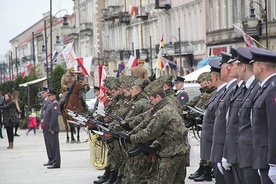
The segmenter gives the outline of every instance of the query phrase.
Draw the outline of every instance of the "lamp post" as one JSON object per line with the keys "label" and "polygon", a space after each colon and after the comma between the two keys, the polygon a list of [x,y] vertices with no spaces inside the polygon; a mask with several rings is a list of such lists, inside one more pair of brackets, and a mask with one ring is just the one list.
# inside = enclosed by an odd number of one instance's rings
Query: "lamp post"
{"label": "lamp post", "polygon": [[[184,73],[182,62],[182,59],[181,54],[182,56],[181,47],[181,39],[180,32],[180,28],[178,28],[178,33],[179,37],[178,41],[174,36],[170,36],[172,37],[178,42],[179,46],[179,50],[180,64],[180,68],[179,73],[181,77],[182,75],[183,77]],[[166,47],[166,50],[167,54],[173,56],[175,54],[175,50],[173,45],[172,42],[169,42],[169,45],[167,49]]]}
{"label": "lamp post", "polygon": [[[50,59],[50,80],[47,80],[48,83],[48,87],[51,88],[53,87],[53,56],[52,51],[53,53],[52,43],[52,39],[53,25],[54,19],[58,13],[62,11],[66,11],[66,15],[63,18],[63,26],[61,27],[61,31],[64,35],[68,35],[71,31],[71,27],[68,25],[67,18],[68,11],[66,9],[62,9],[57,12],[53,17],[52,14],[52,0],[50,0],[50,32],[48,36],[46,34],[46,21],[44,21],[45,40],[45,44],[46,58],[47,69],[48,71],[48,66],[47,49],[47,40],[49,35],[50,37],[50,54],[51,52]],[[58,46],[60,49],[61,44],[60,40],[57,40],[56,44],[59,44],[54,46]],[[48,79],[48,73],[47,75],[47,79]],[[56,38],[59,39],[59,38],[60,37]],[[49,74],[49,71],[48,72]]]}
{"label": "lamp post", "polygon": [[153,67],[152,54],[152,40],[150,35],[150,64],[151,72],[151,76],[153,76]]}
{"label": "lamp post", "polygon": [[266,37],[265,35],[266,43],[266,49],[268,49],[268,21],[267,4],[267,0],[265,0],[265,4],[264,8],[259,2],[254,1],[250,1],[250,16],[247,20],[247,23],[249,27],[256,27],[259,23],[259,19],[257,19],[254,13],[253,3],[255,3],[260,6],[260,7],[264,13],[265,18],[264,19],[265,23]]}

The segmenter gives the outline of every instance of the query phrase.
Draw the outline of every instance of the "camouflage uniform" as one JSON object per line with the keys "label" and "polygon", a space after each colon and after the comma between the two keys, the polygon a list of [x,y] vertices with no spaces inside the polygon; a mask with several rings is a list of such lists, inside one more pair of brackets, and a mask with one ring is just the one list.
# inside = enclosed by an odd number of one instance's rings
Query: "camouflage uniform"
{"label": "camouflage uniform", "polygon": [[[130,136],[130,140],[134,144],[151,140],[156,139],[161,148],[157,153],[163,158],[159,163],[159,169],[154,183],[179,183],[184,181],[184,174],[183,174],[185,166],[184,159],[184,155],[187,151],[187,142],[184,141],[187,136],[187,130],[184,125],[182,117],[176,112],[174,106],[168,99],[169,98],[165,98],[154,106],[155,111],[150,122],[146,128]],[[151,91],[157,91],[157,87],[153,87]],[[169,123],[172,126],[168,126]]]}
{"label": "camouflage uniform", "polygon": [[[126,164],[126,168],[129,170],[125,170],[125,174],[124,183],[139,183],[141,179],[144,175],[144,172],[148,170],[150,166],[146,163],[147,159],[146,155],[141,154],[141,155],[134,157],[128,159],[125,164]],[[130,117],[135,117],[135,116],[147,111],[150,107],[151,107],[148,99],[147,98],[146,94],[142,91],[133,97],[132,102],[132,104],[129,112],[126,116],[126,120]],[[139,86],[143,90],[146,84],[147,86],[148,82],[143,79],[136,79],[133,86]],[[129,146],[129,145],[127,146],[131,148],[134,145]]]}

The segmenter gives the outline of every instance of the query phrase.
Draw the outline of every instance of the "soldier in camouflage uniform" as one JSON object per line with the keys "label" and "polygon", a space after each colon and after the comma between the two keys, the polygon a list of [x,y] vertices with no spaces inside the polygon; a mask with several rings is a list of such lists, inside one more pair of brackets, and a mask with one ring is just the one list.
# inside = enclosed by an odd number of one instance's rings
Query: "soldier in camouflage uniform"
{"label": "soldier in camouflage uniform", "polygon": [[[146,95],[143,91],[144,87],[148,84],[148,81],[144,79],[139,78],[134,81],[133,87],[132,85],[131,89],[132,103],[129,113],[126,115],[126,119],[130,117],[135,117],[135,116],[147,111],[150,107],[151,107]],[[147,161],[147,157],[145,155],[141,154],[141,155],[134,157],[128,159],[126,164],[128,169],[128,170],[125,174],[124,182],[127,183],[139,183],[141,179],[141,177],[144,176],[144,171],[149,169],[145,168],[147,165],[145,162]],[[131,130],[131,128],[127,126],[129,124],[125,124],[124,128],[127,130]],[[131,145],[130,149],[133,146]]]}
{"label": "soldier in camouflage uniform", "polygon": [[[111,96],[106,105],[105,110],[106,113],[113,113],[117,110],[119,109],[121,102],[119,84],[119,80],[113,77],[109,77],[104,80],[104,86],[106,87],[107,91]],[[100,179],[93,182],[96,184],[100,184],[106,182],[113,181],[112,184],[115,180],[116,181],[117,174],[117,170],[118,169],[113,166],[116,165],[116,160],[114,160],[114,154],[113,152],[114,148],[114,144],[112,143],[108,143],[107,165],[105,169],[105,173],[99,178]],[[112,122],[109,119],[105,118],[100,118],[101,120],[107,123],[108,123]]]}
{"label": "soldier in camouflage uniform", "polygon": [[165,93],[163,89],[163,82],[158,82],[151,85],[149,85],[147,93],[151,102],[154,106],[155,112],[152,116],[150,121],[146,128],[134,134],[130,135],[129,140],[126,140],[134,144],[149,141],[155,139],[155,148],[159,147],[157,154],[163,159],[159,161],[158,172],[156,173],[156,177],[153,182],[154,183],[162,184],[163,183],[167,184],[170,183],[183,183],[184,179],[184,170],[185,166],[184,155],[187,151],[187,142],[184,141],[187,136],[187,130],[184,125],[182,117],[175,111],[175,107],[169,99],[165,97]]}

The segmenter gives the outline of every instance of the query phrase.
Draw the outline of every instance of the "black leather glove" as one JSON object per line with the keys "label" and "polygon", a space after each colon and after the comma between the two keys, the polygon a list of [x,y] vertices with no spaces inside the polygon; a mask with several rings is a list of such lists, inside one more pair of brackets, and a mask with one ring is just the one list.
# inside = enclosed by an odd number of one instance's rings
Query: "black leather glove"
{"label": "black leather glove", "polygon": [[121,124],[122,128],[123,128],[128,131],[132,130],[129,125],[128,123],[123,123],[125,124]]}

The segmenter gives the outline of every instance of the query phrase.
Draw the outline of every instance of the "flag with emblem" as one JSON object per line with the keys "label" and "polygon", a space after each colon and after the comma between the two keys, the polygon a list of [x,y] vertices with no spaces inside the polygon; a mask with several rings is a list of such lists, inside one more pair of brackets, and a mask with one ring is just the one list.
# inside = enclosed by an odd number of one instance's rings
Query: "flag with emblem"
{"label": "flag with emblem", "polygon": [[118,70],[116,76],[117,79],[118,77],[119,79],[120,75],[125,68],[125,66],[124,62],[120,62],[118,66]]}
{"label": "flag with emblem", "polygon": [[104,86],[104,81],[103,83],[104,79],[108,76],[107,75],[105,71],[104,66],[100,66],[98,67],[99,77],[99,84],[100,90],[99,101],[98,108],[104,109],[105,106],[107,102],[107,96],[106,91],[107,91],[105,87]]}
{"label": "flag with emblem", "polygon": [[158,55],[157,61],[158,67],[161,71],[163,69],[165,65],[162,63],[162,53],[164,46],[163,34],[160,42],[159,50]]}

